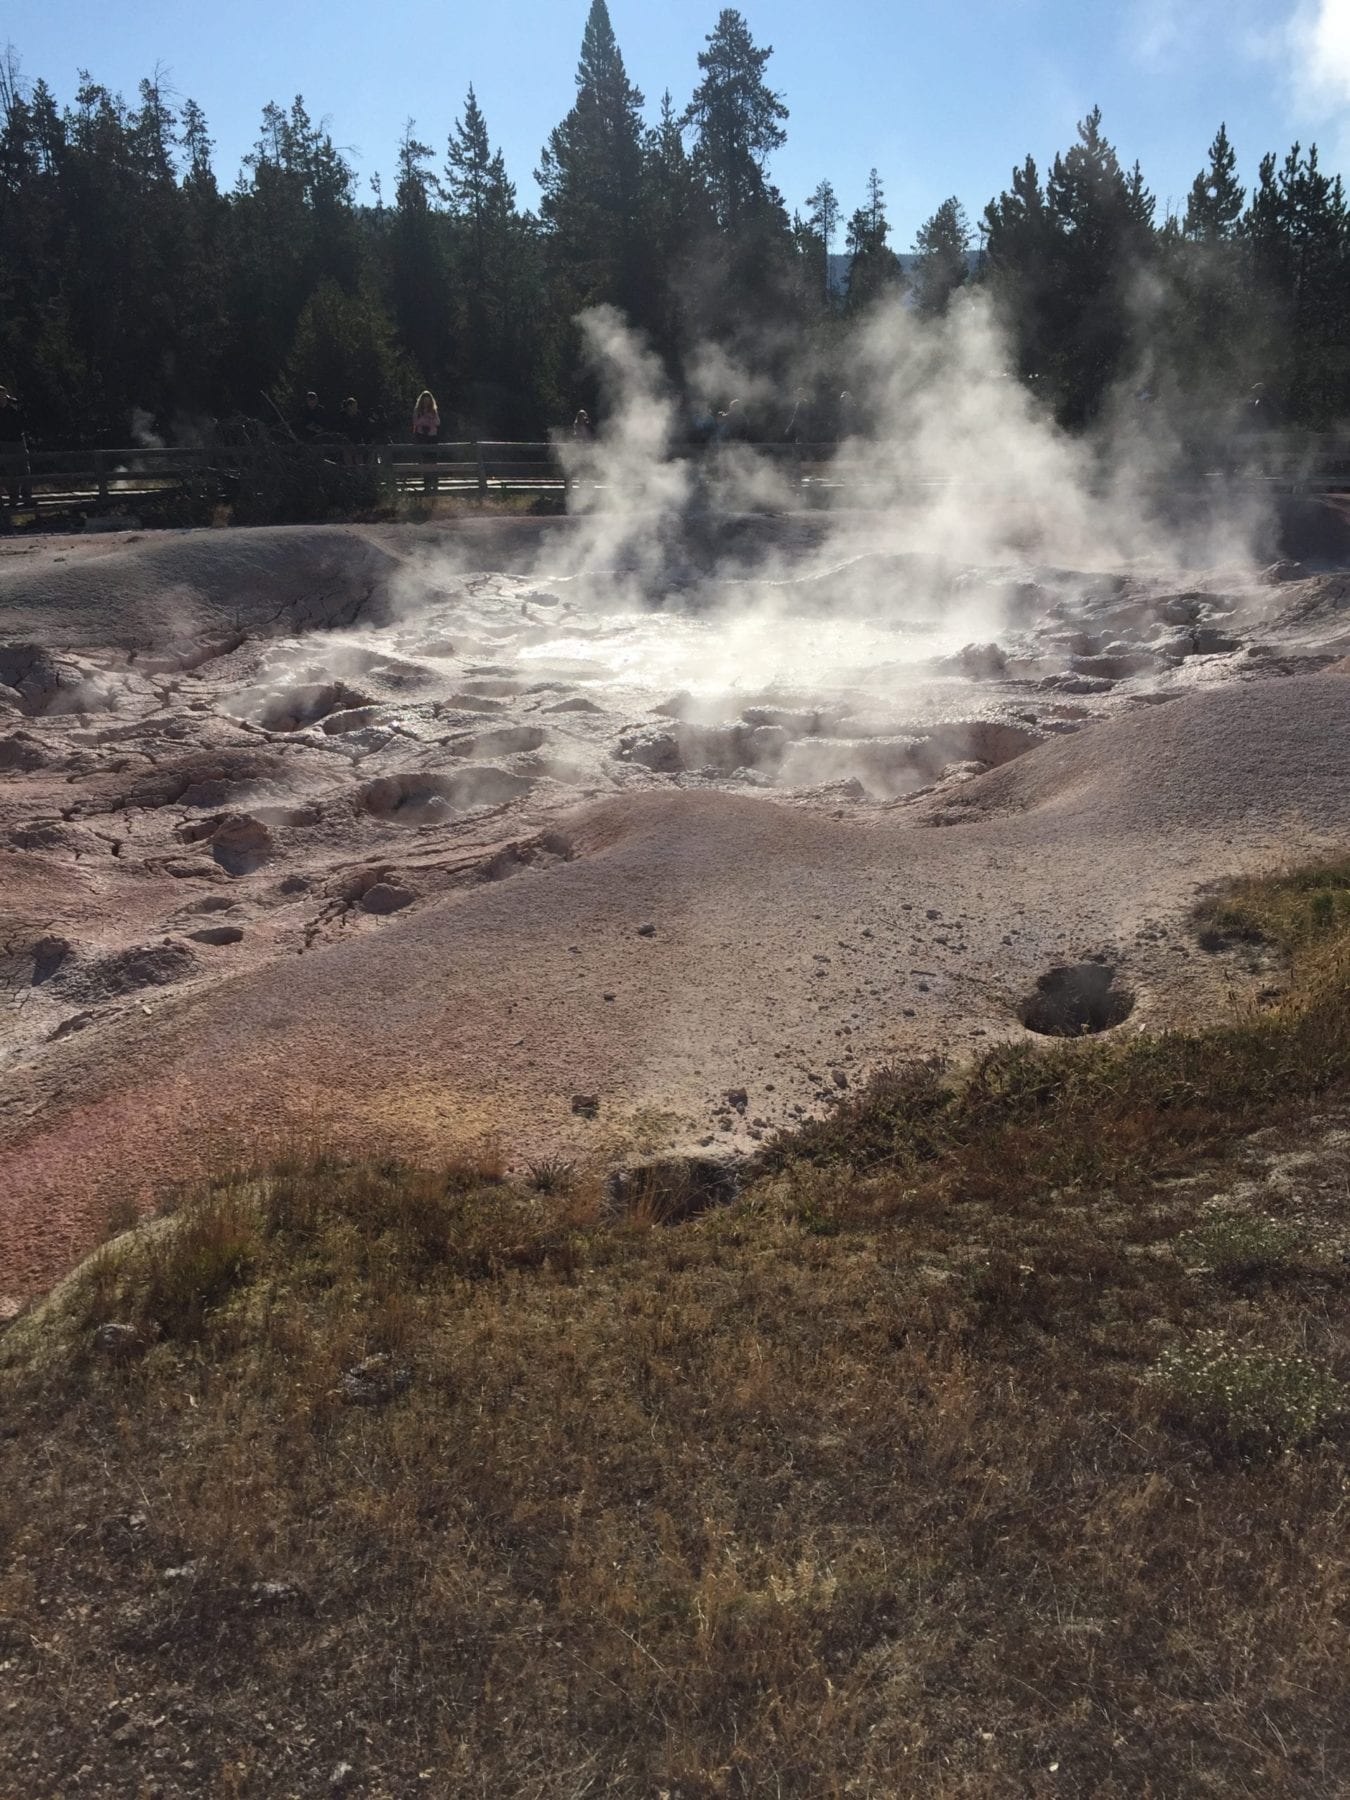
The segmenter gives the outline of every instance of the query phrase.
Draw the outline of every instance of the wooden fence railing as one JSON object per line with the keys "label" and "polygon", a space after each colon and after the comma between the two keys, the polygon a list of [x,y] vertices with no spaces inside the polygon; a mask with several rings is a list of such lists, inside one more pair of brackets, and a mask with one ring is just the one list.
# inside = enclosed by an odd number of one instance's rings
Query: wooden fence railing
{"label": "wooden fence railing", "polygon": [[[571,479],[604,481],[603,449],[597,445],[593,473],[582,464],[566,472],[555,441],[451,440],[428,446],[408,442],[362,445],[340,443],[296,444],[275,440],[255,444],[109,448],[69,451],[29,450],[26,466],[0,446],[0,514],[95,511],[190,490],[214,492],[226,500],[242,476],[261,479],[279,463],[326,463],[370,469],[384,493],[427,491],[480,495],[565,490]],[[1287,435],[1258,442],[1239,440],[1225,452],[1195,458],[1193,476],[1234,469],[1277,486],[1315,492],[1350,487],[1350,433]],[[841,453],[835,444],[745,443],[740,448],[793,469],[799,479],[867,489],[871,477],[883,478],[885,455],[859,439]],[[707,444],[672,445],[671,455],[708,456]]]}

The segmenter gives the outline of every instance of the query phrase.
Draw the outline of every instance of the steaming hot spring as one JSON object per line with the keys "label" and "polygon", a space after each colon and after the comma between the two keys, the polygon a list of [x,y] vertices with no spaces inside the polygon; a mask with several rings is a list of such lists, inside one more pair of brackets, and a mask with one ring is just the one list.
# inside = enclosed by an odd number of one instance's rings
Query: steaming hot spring
{"label": "steaming hot spring", "polygon": [[918,552],[882,521],[794,516],[702,519],[601,544],[584,519],[135,536],[13,545],[0,558],[0,961],[6,999],[0,1049],[0,1295],[31,1292],[86,1249],[112,1197],[153,1197],[218,1151],[319,1127],[335,1138],[436,1155],[493,1134],[514,1158],[557,1155],[609,1164],[674,1146],[731,1158],[853,1088],[881,1063],[919,1055],[960,1056],[1024,1033],[1132,1032],[1196,1018],[1280,979],[1255,956],[1201,949],[1188,918],[1206,884],[1345,842],[1350,825],[1350,577],[1285,535],[1285,563],[1091,568]]}

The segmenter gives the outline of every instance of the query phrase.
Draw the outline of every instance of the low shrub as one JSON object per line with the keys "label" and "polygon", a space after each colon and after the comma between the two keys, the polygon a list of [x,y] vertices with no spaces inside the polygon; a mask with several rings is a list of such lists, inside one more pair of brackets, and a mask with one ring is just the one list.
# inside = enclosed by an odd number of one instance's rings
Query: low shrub
{"label": "low shrub", "polygon": [[1149,1374],[1170,1419],[1203,1437],[1216,1448],[1243,1453],[1270,1453],[1304,1444],[1322,1434],[1344,1409],[1345,1391],[1335,1377],[1306,1358],[1250,1350],[1233,1343],[1222,1332],[1208,1330],[1187,1344],[1167,1349]]}
{"label": "low shrub", "polygon": [[1301,1231],[1265,1216],[1220,1205],[1207,1207],[1202,1224],[1178,1237],[1176,1248],[1185,1261],[1200,1264],[1225,1281],[1249,1280],[1261,1276],[1272,1277],[1289,1270],[1303,1241]]}

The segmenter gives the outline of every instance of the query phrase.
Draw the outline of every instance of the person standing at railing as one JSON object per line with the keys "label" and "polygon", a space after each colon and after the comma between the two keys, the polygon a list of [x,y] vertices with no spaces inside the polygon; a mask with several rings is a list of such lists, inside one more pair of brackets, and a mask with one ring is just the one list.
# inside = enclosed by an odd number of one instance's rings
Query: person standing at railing
{"label": "person standing at railing", "polygon": [[349,448],[344,454],[343,461],[353,466],[365,460],[361,453],[371,440],[368,424],[355,397],[349,396],[343,401],[339,424],[339,429]]}
{"label": "person standing at railing", "polygon": [[792,410],[783,432],[783,441],[788,444],[799,446],[810,441],[811,425],[811,403],[806,389],[799,387],[795,392]]}
{"label": "person standing at railing", "polygon": [[[415,443],[423,448],[422,462],[434,465],[439,461],[435,446],[439,440],[440,426],[440,416],[436,400],[429,390],[424,390],[417,396],[412,423],[412,436]],[[434,472],[424,475],[423,492],[436,492],[438,488],[438,475]]]}
{"label": "person standing at railing", "polygon": [[31,473],[22,411],[16,398],[6,387],[0,385],[0,474],[4,479],[10,508],[32,507]]}
{"label": "person standing at railing", "polygon": [[331,440],[332,428],[326,409],[322,405],[316,392],[311,390],[306,393],[298,422],[297,434],[301,441],[315,444]]}

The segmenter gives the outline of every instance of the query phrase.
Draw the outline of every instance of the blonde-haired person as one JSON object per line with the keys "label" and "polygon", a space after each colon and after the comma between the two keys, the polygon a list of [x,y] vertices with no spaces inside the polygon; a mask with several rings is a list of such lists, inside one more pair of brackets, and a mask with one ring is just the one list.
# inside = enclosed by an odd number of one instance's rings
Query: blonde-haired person
{"label": "blonde-haired person", "polygon": [[[423,389],[416,399],[412,424],[412,434],[414,442],[423,447],[423,461],[434,465],[439,459],[433,446],[438,442],[440,428],[440,413],[434,396],[429,390]],[[423,492],[436,492],[438,487],[438,476],[435,472],[424,475]]]}

